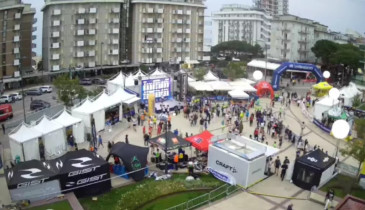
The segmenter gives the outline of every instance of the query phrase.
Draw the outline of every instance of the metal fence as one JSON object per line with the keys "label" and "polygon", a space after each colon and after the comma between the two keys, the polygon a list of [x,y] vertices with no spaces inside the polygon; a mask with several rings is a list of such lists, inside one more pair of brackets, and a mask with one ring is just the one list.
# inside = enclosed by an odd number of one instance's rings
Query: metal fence
{"label": "metal fence", "polygon": [[194,209],[210,203],[217,200],[227,197],[232,194],[236,192],[241,188],[239,187],[226,184],[222,186],[213,190],[208,193],[202,195],[190,200],[175,206],[169,208],[166,210],[183,210]]}

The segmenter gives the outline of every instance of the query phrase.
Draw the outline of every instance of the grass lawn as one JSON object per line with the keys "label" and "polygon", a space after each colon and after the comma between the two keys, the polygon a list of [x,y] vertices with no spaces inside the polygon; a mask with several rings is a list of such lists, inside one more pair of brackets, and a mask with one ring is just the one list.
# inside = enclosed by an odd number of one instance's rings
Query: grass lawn
{"label": "grass lawn", "polygon": [[161,181],[157,181],[150,179],[146,179],[140,182],[134,184],[119,188],[111,190],[111,192],[99,196],[97,201],[92,201],[91,198],[86,198],[80,199],[80,203],[81,203],[85,210],[97,210],[101,209],[116,210],[128,209],[131,210],[136,209],[148,202],[156,199],[162,196],[184,191],[203,188],[212,189],[216,188],[224,184],[210,175],[202,175],[200,180],[188,182],[184,181],[188,174],[174,174],[172,179],[168,180]]}
{"label": "grass lawn", "polygon": [[147,205],[142,208],[144,210],[157,210],[166,209],[173,206],[180,204],[197,197],[204,194],[208,192],[209,191],[201,191],[197,192],[189,192],[173,195],[172,196],[161,199]]}
{"label": "grass lawn", "polygon": [[30,210],[46,210],[50,209],[55,210],[72,210],[72,209],[68,201],[66,200],[58,202],[57,202],[50,204],[42,206],[41,206],[30,208]]}
{"label": "grass lawn", "polygon": [[[358,184],[357,180],[354,178],[346,176],[339,174],[329,182],[321,188],[319,189],[322,191],[327,192],[330,188],[334,188],[335,196],[342,198],[343,198],[348,194],[364,199],[365,199],[365,190],[361,188]],[[350,187],[353,182],[352,189],[350,193]]]}

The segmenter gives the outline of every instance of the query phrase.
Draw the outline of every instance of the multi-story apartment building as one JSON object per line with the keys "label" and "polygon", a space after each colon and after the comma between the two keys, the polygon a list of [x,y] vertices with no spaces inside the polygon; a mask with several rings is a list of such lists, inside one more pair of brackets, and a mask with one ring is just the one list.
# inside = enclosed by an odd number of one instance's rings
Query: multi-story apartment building
{"label": "multi-story apartment building", "polygon": [[270,45],[270,37],[271,23],[272,17],[264,13],[264,11],[255,9],[244,5],[235,4],[223,5],[219,12],[212,12],[213,28],[213,45],[215,45],[222,42],[236,40],[245,41],[253,45],[258,44],[264,47],[266,43],[266,45]]}
{"label": "multi-story apartment building", "polygon": [[203,50],[203,61],[208,61],[210,60],[210,56],[212,44],[213,32],[213,27],[212,29],[213,23],[211,17],[206,15],[204,18],[204,33]]}
{"label": "multi-story apartment building", "polygon": [[289,10],[288,0],[253,0],[254,3],[257,8],[265,10],[265,12],[266,12],[272,16],[279,15],[284,15],[289,14],[288,10]]}
{"label": "multi-story apartment building", "polygon": [[127,33],[130,22],[128,18],[129,14],[129,0],[95,0],[91,1],[87,0],[46,0],[43,9],[43,44],[42,49],[43,63],[45,70],[55,71],[77,67],[90,68],[98,66],[103,66],[120,65],[121,61],[128,58],[128,37]]}
{"label": "multi-story apartment building", "polygon": [[203,0],[132,0],[132,36],[132,63],[151,63],[174,62],[202,60],[203,56],[204,26],[204,12],[205,8]]}
{"label": "multi-story apartment building", "polygon": [[278,16],[274,17],[272,22],[271,41],[271,47],[269,53],[271,57],[279,59],[284,61],[301,62],[315,62],[315,57],[311,50],[311,49],[318,40],[326,39],[329,40],[334,40],[333,35],[328,31],[328,27],[308,19],[306,19],[291,15],[286,15],[282,16]]}
{"label": "multi-story apartment building", "polygon": [[0,56],[0,76],[2,84],[5,84],[5,88],[9,88],[13,85],[17,86],[20,80],[21,72],[30,71],[32,70],[32,48],[36,46],[32,42],[36,37],[32,33],[37,29],[32,26],[36,19],[34,19],[35,9],[31,8],[30,4],[24,4],[19,0],[0,0],[0,41],[1,45]]}

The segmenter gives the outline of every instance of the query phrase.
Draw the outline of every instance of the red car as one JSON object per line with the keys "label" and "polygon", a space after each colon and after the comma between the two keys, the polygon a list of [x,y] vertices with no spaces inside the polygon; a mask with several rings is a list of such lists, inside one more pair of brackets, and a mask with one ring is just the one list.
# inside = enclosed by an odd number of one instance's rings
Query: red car
{"label": "red car", "polygon": [[11,119],[13,117],[13,113],[12,106],[9,104],[2,104],[4,105],[0,105],[0,121],[4,121],[8,119]]}

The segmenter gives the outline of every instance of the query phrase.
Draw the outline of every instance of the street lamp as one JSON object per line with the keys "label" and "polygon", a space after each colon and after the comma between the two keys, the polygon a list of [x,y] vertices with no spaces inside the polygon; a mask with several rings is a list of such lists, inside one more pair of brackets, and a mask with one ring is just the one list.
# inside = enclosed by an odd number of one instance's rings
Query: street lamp
{"label": "street lamp", "polygon": [[339,143],[340,139],[345,139],[348,135],[350,130],[350,126],[348,122],[344,120],[340,119],[342,120],[337,120],[333,123],[332,127],[331,132],[336,139],[337,139],[336,152],[336,156],[337,158],[339,147]]}

